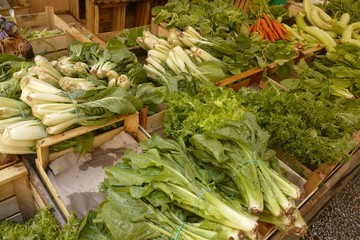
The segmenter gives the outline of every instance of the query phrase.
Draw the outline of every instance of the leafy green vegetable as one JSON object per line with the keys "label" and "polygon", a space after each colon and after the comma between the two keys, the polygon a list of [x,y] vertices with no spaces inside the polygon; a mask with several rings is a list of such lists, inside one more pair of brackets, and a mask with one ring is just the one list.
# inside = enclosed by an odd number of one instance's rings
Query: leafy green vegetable
{"label": "leafy green vegetable", "polygon": [[34,65],[34,63],[26,62],[25,59],[14,55],[2,54],[0,56],[0,97],[5,97],[14,99],[18,99],[21,93],[20,84],[20,80],[12,75],[18,71],[25,70]]}
{"label": "leafy green vegetable", "polygon": [[[125,153],[122,162],[113,167],[106,167],[105,170],[107,177],[104,182],[102,188],[107,190],[110,205],[105,203],[99,214],[115,238],[124,234],[133,234],[134,238],[138,233],[142,238],[144,234],[151,234],[150,237],[157,233],[150,225],[145,228],[144,215],[148,217],[148,221],[154,222],[153,218],[154,214],[146,214],[145,211],[153,211],[149,206],[145,207],[144,202],[148,202],[153,206],[166,211],[171,205],[175,205],[198,216],[197,219],[201,218],[215,222],[225,228],[233,229],[232,233],[240,230],[247,236],[253,238],[256,231],[256,218],[248,214],[238,206],[234,205],[225,198],[221,197],[211,186],[206,184],[208,178],[204,172],[188,157],[182,146],[173,140],[166,140],[156,136],[140,144],[145,153],[140,154],[130,150]],[[134,232],[128,232],[129,226],[124,229],[119,229],[120,224],[110,218],[116,218],[127,223],[137,223],[141,226],[133,225],[138,229]],[[178,229],[178,226],[171,230],[171,236],[174,237]],[[142,213],[131,214],[127,211],[139,211]],[[124,207],[129,204],[133,210],[128,210]],[[172,224],[168,220],[161,224]],[[110,199],[113,197],[119,198],[115,201]],[[150,232],[142,233],[150,228]],[[155,214],[156,218],[159,219],[159,214]],[[118,209],[116,213],[111,209]],[[132,198],[131,197],[121,192],[130,194]]]}
{"label": "leafy green vegetable", "polygon": [[73,240],[77,239],[77,235],[78,227],[79,223],[75,216],[76,215],[71,215],[68,221],[65,225],[62,230],[60,228],[52,214],[50,208],[44,208],[39,211],[35,216],[27,221],[23,224],[13,222],[9,220],[4,220],[0,222],[0,240],[11,239],[28,239],[51,240]]}
{"label": "leafy green vegetable", "polygon": [[358,101],[342,99],[335,101],[330,101],[324,98],[315,96],[309,92],[298,92],[290,93],[282,92],[271,87],[258,92],[248,89],[243,89],[239,92],[242,104],[247,110],[252,112],[257,115],[257,119],[260,126],[270,133],[269,147],[279,149],[292,156],[307,166],[313,169],[324,163],[335,163],[349,159],[349,152],[354,146],[351,136],[359,127],[359,121]]}
{"label": "leafy green vegetable", "polygon": [[245,109],[240,105],[236,96],[233,91],[233,90],[225,88],[219,88],[214,86],[212,87],[203,88],[200,94],[194,96],[184,93],[177,93],[169,94],[165,101],[167,109],[164,119],[164,131],[166,134],[174,139],[182,138],[186,139],[190,136],[196,133],[201,133],[205,131],[216,129],[223,126],[225,120],[237,120],[241,119]]}
{"label": "leafy green vegetable", "polygon": [[171,28],[176,27],[182,30],[187,26],[193,26],[204,36],[219,36],[225,38],[229,36],[235,36],[239,33],[248,31],[247,17],[243,10],[235,8],[231,0],[222,1],[220,0],[211,1],[195,0],[190,1],[188,0],[170,0],[163,6],[157,6],[152,9],[152,13],[155,17],[154,22],[158,24],[165,21],[168,23],[167,28]]}
{"label": "leafy green vegetable", "polygon": [[149,28],[146,26],[142,26],[140,27],[136,27],[129,29],[124,29],[115,35],[115,38],[119,40],[125,44],[125,46],[130,47],[136,46],[137,45],[136,40],[139,37],[143,36],[143,32]]}

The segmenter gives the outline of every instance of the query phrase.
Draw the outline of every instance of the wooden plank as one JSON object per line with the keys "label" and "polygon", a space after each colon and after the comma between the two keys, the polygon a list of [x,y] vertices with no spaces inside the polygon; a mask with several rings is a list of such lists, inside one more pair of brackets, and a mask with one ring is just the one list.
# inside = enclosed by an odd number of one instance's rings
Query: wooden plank
{"label": "wooden plank", "polygon": [[60,197],[49,178],[45,171],[44,167],[42,166],[41,162],[36,160],[35,163],[36,163],[36,167],[40,176],[40,177],[45,185],[46,185],[47,189],[48,190],[57,206],[64,217],[66,220],[71,215],[62,201]]}
{"label": "wooden plank", "polygon": [[13,196],[9,198],[0,202],[0,220],[4,219],[20,212],[20,210],[19,206],[17,202],[16,196]]}
{"label": "wooden plank", "polygon": [[220,81],[215,84],[218,86],[225,86],[230,85],[240,80],[250,77],[252,78],[254,82],[260,82],[261,78],[259,79],[258,80],[258,76],[262,76],[263,72],[263,69],[260,67],[256,67],[246,71],[239,74],[234,75],[230,77]]}
{"label": "wooden plank", "polygon": [[55,28],[54,11],[54,8],[49,6],[45,6],[46,20],[48,30],[56,29]]}
{"label": "wooden plank", "polygon": [[100,14],[99,5],[94,5],[94,19],[93,17],[94,21],[93,26],[94,32],[95,34],[99,33],[100,21]]}
{"label": "wooden plank", "polygon": [[[30,14],[31,12],[31,8],[29,7],[13,7],[16,17],[17,15],[21,15]],[[10,9],[0,9],[0,15],[4,16],[8,16],[10,15],[9,12]]]}
{"label": "wooden plank", "polygon": [[33,183],[30,182],[30,187],[36,209],[37,210],[45,208],[47,206],[43,198],[40,194],[35,187]]}
{"label": "wooden plank", "polygon": [[25,176],[23,177],[18,179],[13,182],[17,201],[23,217],[25,221],[26,220],[29,219],[35,215],[36,211],[34,201],[30,187],[30,183],[28,178],[29,177]]}
{"label": "wooden plank", "polygon": [[[52,210],[52,212],[56,220],[60,227],[63,227],[67,221],[66,220],[61,213],[58,206],[56,204],[50,195],[46,188],[44,184],[41,180],[39,176],[36,172],[34,168],[27,158],[23,155],[22,160],[22,161],[27,169],[29,174],[29,178],[31,186],[34,188],[34,192],[33,197],[34,197],[35,207],[37,206],[40,208],[45,205],[46,206],[51,206]],[[40,197],[39,199],[35,193],[36,191]],[[40,199],[40,198],[44,201],[44,205]]]}
{"label": "wooden plank", "polygon": [[10,197],[14,195],[15,195],[15,190],[14,192],[13,184],[9,183],[5,184],[0,185],[0,201],[1,201]]}
{"label": "wooden plank", "polygon": [[25,167],[22,162],[16,164],[2,170],[0,170],[0,186],[1,186],[10,182],[18,179],[23,177],[27,175],[27,171]]}
{"label": "wooden plank", "polygon": [[9,217],[8,218],[9,220],[17,223],[23,223],[24,221],[22,216],[20,212],[18,213],[16,213],[16,214]]}

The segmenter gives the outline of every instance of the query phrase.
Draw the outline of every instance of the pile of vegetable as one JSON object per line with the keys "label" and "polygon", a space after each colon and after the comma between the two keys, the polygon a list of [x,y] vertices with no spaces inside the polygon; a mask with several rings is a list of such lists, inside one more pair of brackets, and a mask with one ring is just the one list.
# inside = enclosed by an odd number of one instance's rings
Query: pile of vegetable
{"label": "pile of vegetable", "polygon": [[170,29],[174,27],[183,30],[188,26],[192,26],[202,35],[206,37],[220,37],[225,39],[235,37],[241,33],[248,33],[249,23],[245,12],[241,9],[235,8],[232,0],[216,0],[212,1],[196,0],[170,0],[163,6],[157,6],[152,9],[152,15],[155,16],[154,23],[159,24],[163,22],[167,23],[166,27]]}
{"label": "pile of vegetable", "polygon": [[34,57],[34,53],[31,45],[27,40],[27,39],[23,37],[20,31],[20,29],[15,22],[6,20],[6,18],[0,15],[0,54],[10,54],[25,57],[26,59],[30,59]]}
{"label": "pile of vegetable", "polygon": [[290,38],[286,35],[291,35],[291,34],[280,22],[275,19],[270,19],[270,16],[265,13],[253,23],[250,28],[250,33],[254,33],[255,32],[259,34],[261,38],[265,40],[265,39],[271,41],[269,42],[273,42],[279,40],[283,40],[290,41]]}
{"label": "pile of vegetable", "polygon": [[167,41],[148,32],[145,32],[143,37],[138,38],[137,42],[143,48],[148,51],[148,53],[144,67],[147,72],[148,77],[159,85],[166,86],[170,92],[181,92],[196,93],[201,86],[213,85],[217,82],[231,76],[258,66],[265,67],[270,63],[275,62],[280,64],[276,74],[283,75],[287,75],[292,68],[293,63],[291,59],[296,53],[293,46],[286,41],[278,41],[271,43],[267,41],[263,41],[258,35],[248,36],[245,34],[239,34],[234,40],[218,38],[208,39],[202,36],[192,26],[187,26],[183,32],[171,28]]}
{"label": "pile of vegetable", "polygon": [[129,51],[127,47],[117,39],[108,42],[107,46],[104,50],[100,49],[98,44],[92,43],[82,43],[75,42],[71,45],[69,55],[51,62],[39,55],[34,58],[34,63],[26,63],[19,58],[8,55],[1,55],[4,62],[3,74],[4,82],[11,82],[11,84],[4,84],[3,95],[7,97],[0,98],[1,104],[4,108],[0,118],[1,132],[1,152],[15,154],[34,153],[35,141],[53,134],[58,134],[75,127],[82,125],[100,125],[105,123],[110,119],[120,114],[128,114],[136,112],[145,104],[151,109],[157,104],[161,103],[167,92],[166,87],[156,87],[147,81],[146,73],[137,61],[135,54]]}
{"label": "pile of vegetable", "polygon": [[304,0],[303,3],[304,9],[296,17],[296,24],[293,28],[287,27],[294,37],[301,41],[305,40],[310,42],[323,44],[328,52],[332,52],[339,41],[334,41],[339,39],[341,43],[346,43],[360,48],[360,36],[358,32],[360,29],[360,22],[354,22],[349,24],[351,17],[348,11],[343,13],[339,16],[335,16],[331,17],[321,8],[315,5],[311,4],[310,0]]}
{"label": "pile of vegetable", "polygon": [[318,4],[319,6],[325,10],[328,14],[330,16],[333,18],[336,18],[344,14],[348,14],[352,17],[351,18],[349,22],[350,23],[360,22],[360,14],[358,10],[359,8],[360,10],[360,1],[358,0],[330,0],[332,1],[327,1],[322,4]]}
{"label": "pile of vegetable", "polygon": [[360,48],[347,44],[340,44],[336,46],[335,51],[334,51],[325,55],[320,55],[313,61],[308,64],[301,60],[295,72],[296,72],[297,78],[293,79],[285,79],[280,82],[282,85],[293,91],[305,91],[313,93],[315,95],[328,99],[335,98],[331,96],[348,98],[349,99],[354,99],[359,97],[359,78],[360,74],[358,65]]}
{"label": "pile of vegetable", "polygon": [[24,223],[16,223],[9,220],[4,220],[0,221],[0,240],[11,239],[27,239],[50,240],[73,240],[78,239],[78,234],[79,222],[76,218],[75,215],[71,215],[67,222],[61,230],[52,214],[50,208],[45,208],[40,210],[34,217],[28,220]]}
{"label": "pile of vegetable", "polygon": [[[183,144],[176,141],[155,136],[145,142],[141,142],[143,153],[128,150],[123,157],[123,161],[115,166],[106,167],[105,171],[107,176],[102,185],[102,189],[107,193],[106,199],[100,206],[94,221],[85,220],[85,229],[90,229],[89,225],[102,230],[102,235],[106,235],[110,232],[112,239],[147,239],[159,237],[166,239],[257,239],[258,233],[258,219],[271,222],[273,217],[268,214],[258,216],[248,213],[243,204],[243,199],[239,197],[236,189],[230,198],[215,185],[208,170],[200,166],[191,156],[190,151]],[[289,231],[293,230],[300,234],[306,229],[306,225],[296,209],[292,208],[288,214],[282,212],[277,221],[284,223],[278,225]],[[270,172],[263,173],[270,178],[267,174],[271,172],[282,179],[281,175],[270,169],[264,164],[263,169]],[[298,191],[297,187],[285,181],[282,186],[287,186],[291,189]],[[196,149],[197,154],[206,154],[205,149]],[[241,176],[245,172],[249,170],[240,169],[236,176]],[[256,177],[251,176],[247,183]],[[195,155],[195,149],[191,150]]]}

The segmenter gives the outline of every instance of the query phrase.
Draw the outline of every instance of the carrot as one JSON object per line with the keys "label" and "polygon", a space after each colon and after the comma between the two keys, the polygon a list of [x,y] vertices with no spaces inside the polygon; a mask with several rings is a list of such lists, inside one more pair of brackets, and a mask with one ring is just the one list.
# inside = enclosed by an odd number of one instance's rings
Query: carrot
{"label": "carrot", "polygon": [[269,38],[270,41],[273,42],[275,41],[275,36],[269,27],[267,30],[267,34]]}
{"label": "carrot", "polygon": [[255,30],[258,30],[260,26],[260,21],[258,18],[255,24]]}
{"label": "carrot", "polygon": [[255,24],[252,24],[249,29],[249,33],[255,32],[254,31]]}
{"label": "carrot", "polygon": [[274,27],[276,30],[276,31],[279,35],[280,39],[281,39],[285,40],[285,36],[286,37],[281,29],[281,25],[278,21],[274,20],[272,22]]}
{"label": "carrot", "polygon": [[272,25],[271,21],[269,17],[266,13],[265,13],[263,13],[263,17],[270,28]]}
{"label": "carrot", "polygon": [[290,32],[280,23],[282,31],[285,33],[283,34],[292,35],[291,32]]}

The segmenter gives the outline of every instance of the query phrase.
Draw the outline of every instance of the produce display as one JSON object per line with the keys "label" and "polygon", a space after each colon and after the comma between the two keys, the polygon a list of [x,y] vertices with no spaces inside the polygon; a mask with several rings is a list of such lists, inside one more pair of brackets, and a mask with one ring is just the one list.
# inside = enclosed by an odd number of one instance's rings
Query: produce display
{"label": "produce display", "polygon": [[[164,5],[152,9],[155,24],[164,23],[169,34],[165,37],[156,35],[145,28],[126,30],[107,42],[105,49],[101,49],[98,44],[73,42],[69,47],[69,54],[51,61],[37,54],[31,62],[22,57],[5,54],[0,56],[0,152],[17,154],[34,153],[36,140],[72,129],[81,125],[99,125],[120,114],[134,113],[145,106],[153,113],[157,104],[164,104],[166,108],[162,127],[166,138],[155,135],[140,143],[141,151],[126,150],[120,162],[104,168],[106,176],[99,189],[106,197],[96,211],[91,211],[79,222],[69,219],[73,231],[68,239],[172,239],[179,240],[232,239],[263,239],[274,228],[288,234],[294,234],[300,237],[306,234],[308,226],[299,209],[301,202],[309,196],[302,182],[290,181],[288,173],[307,180],[302,170],[316,172],[324,166],[338,166],[350,159],[359,142],[353,136],[359,130],[360,56],[360,25],[352,11],[341,8],[338,13],[331,11],[338,1],[325,5],[314,5],[308,0],[303,0],[303,11],[286,23],[282,19],[291,17],[280,7],[269,7],[267,0],[255,0],[250,4],[248,13],[233,6],[233,1],[171,0]],[[261,76],[256,76],[262,84],[236,88],[218,87],[217,82],[258,67],[264,70]],[[60,151],[70,146],[84,153],[89,150],[94,136],[89,134],[56,145],[49,151]],[[323,46],[324,54],[311,57],[303,55],[301,51],[309,46]],[[147,51],[145,62],[140,64],[136,56],[128,48],[136,45]],[[25,234],[42,234],[38,239],[64,239],[58,229],[49,223],[60,236],[47,236],[47,228]],[[11,222],[0,222],[0,230],[11,232],[21,228]],[[46,210],[24,225],[29,228],[51,220],[35,222],[47,214]],[[270,75],[267,71],[270,64],[278,64],[276,74]],[[292,165],[302,165],[302,169],[292,169]],[[281,163],[285,156],[287,165]],[[21,232],[31,231],[22,227]]]}
{"label": "produce display", "polygon": [[[117,115],[134,113],[142,107],[144,103],[151,108],[163,100],[167,90],[163,87],[156,87],[147,81],[146,74],[140,66],[134,53],[130,52],[125,45],[118,40],[108,41],[107,49],[101,50],[97,44],[91,43],[86,44],[74,43],[70,48],[69,56],[62,57],[56,61],[49,62],[46,58],[39,55],[35,56],[33,63],[24,62],[23,59],[7,55],[2,55],[3,65],[8,67],[3,67],[3,88],[0,96],[5,96],[0,99],[2,108],[0,121],[2,126],[1,137],[1,152],[16,154],[34,153],[35,149],[35,141],[50,135],[58,134],[80,125],[101,125]],[[18,135],[23,132],[29,132],[29,137],[25,134]]]}

